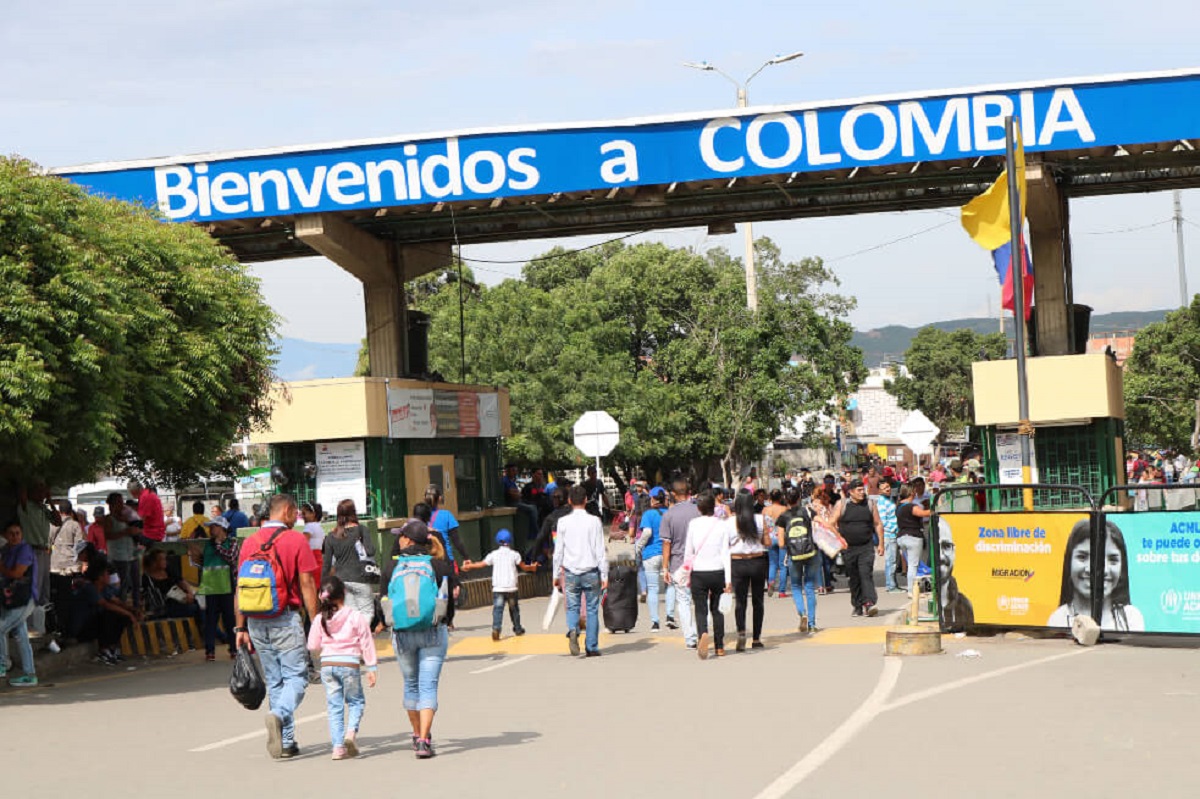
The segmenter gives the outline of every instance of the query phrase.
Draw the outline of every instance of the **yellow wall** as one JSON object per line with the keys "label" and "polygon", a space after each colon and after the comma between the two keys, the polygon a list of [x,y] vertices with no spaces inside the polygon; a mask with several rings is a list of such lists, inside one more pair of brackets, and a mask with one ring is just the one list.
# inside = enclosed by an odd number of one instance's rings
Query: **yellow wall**
{"label": "yellow wall", "polygon": [[[1030,422],[1046,423],[1097,418],[1125,418],[1122,375],[1120,368],[1104,354],[1033,357],[1027,360],[1027,374]],[[1016,360],[976,362],[972,367],[976,425],[1011,425],[1019,422]]]}
{"label": "yellow wall", "polygon": [[508,392],[505,388],[378,378],[344,378],[275,384],[272,392],[273,406],[268,429],[251,433],[251,443],[277,443],[382,437],[388,437],[387,387],[406,388],[431,388],[482,393],[498,392],[502,436],[511,436]]}

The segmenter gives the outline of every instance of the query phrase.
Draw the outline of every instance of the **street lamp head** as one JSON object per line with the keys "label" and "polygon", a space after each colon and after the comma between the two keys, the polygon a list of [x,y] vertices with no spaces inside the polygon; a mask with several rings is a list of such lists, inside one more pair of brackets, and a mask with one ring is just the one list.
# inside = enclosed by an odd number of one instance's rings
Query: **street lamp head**
{"label": "street lamp head", "polygon": [[777,55],[767,63],[774,65],[784,63],[802,57],[805,53],[798,51],[785,55]]}
{"label": "street lamp head", "polygon": [[699,62],[683,62],[683,66],[696,69],[703,71],[713,71],[715,68],[708,61],[703,61]]}

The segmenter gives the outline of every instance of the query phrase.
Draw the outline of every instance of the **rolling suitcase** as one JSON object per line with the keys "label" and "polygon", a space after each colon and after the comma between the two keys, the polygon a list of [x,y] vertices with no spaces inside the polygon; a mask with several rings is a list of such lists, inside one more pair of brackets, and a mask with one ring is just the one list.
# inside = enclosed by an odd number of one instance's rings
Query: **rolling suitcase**
{"label": "rolling suitcase", "polygon": [[621,631],[629,632],[636,626],[638,611],[638,592],[637,571],[627,566],[615,566],[610,571],[609,576],[608,589],[603,599],[603,616],[604,626],[611,632]]}

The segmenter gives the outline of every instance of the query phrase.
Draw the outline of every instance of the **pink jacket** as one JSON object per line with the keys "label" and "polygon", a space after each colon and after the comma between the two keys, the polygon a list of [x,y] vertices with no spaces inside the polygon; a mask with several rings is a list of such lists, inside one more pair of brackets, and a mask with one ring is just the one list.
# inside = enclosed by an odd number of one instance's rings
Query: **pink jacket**
{"label": "pink jacket", "polygon": [[355,609],[345,605],[327,621],[320,614],[312,623],[307,644],[309,650],[321,653],[322,665],[364,665],[369,671],[377,667],[377,656],[373,637],[369,627],[369,621]]}

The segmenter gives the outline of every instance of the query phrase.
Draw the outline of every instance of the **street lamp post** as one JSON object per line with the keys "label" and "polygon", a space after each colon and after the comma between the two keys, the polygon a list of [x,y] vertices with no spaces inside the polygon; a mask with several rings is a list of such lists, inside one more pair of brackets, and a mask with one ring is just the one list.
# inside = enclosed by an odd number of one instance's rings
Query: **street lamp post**
{"label": "street lamp post", "polygon": [[[786,55],[778,55],[766,61],[747,78],[743,82],[739,82],[731,76],[708,62],[683,62],[685,67],[716,73],[733,83],[737,90],[736,99],[738,108],[748,107],[748,87],[751,81],[767,67],[794,60],[802,56],[802,52],[797,51]],[[747,306],[752,311],[757,311],[757,286],[753,246],[754,242],[752,224],[749,220],[744,225],[744,245],[745,249],[744,262],[747,298]]]}

